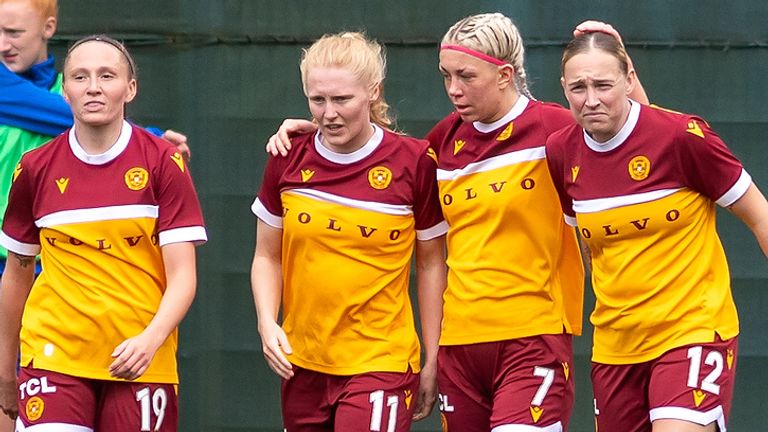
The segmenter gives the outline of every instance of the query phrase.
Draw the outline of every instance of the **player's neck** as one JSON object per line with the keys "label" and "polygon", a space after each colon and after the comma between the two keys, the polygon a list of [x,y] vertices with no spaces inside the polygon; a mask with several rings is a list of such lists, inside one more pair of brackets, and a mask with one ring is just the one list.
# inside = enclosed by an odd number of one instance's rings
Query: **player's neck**
{"label": "player's neck", "polygon": [[96,155],[104,153],[110,149],[117,141],[121,133],[123,124],[122,120],[117,123],[98,126],[91,126],[80,124],[76,124],[75,131],[77,141],[82,149],[89,155]]}

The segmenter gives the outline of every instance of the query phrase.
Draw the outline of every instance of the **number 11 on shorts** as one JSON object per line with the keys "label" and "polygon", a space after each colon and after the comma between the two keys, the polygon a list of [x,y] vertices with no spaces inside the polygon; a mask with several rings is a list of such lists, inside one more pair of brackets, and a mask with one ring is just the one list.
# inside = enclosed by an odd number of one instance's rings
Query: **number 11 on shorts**
{"label": "number 11 on shorts", "polygon": [[[383,417],[384,391],[379,390],[371,393],[369,397],[369,402],[373,405],[370,426],[370,431],[375,432],[381,432],[381,429]],[[386,403],[389,408],[389,417],[386,432],[394,432],[396,427],[397,413],[399,402],[398,396],[394,395],[389,395],[387,399]]]}

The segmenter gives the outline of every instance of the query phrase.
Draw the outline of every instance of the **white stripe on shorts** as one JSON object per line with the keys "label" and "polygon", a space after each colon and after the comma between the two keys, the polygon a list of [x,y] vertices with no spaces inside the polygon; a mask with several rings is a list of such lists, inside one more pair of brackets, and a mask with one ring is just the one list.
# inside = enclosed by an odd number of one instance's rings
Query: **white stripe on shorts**
{"label": "white stripe on shorts", "polygon": [[93,432],[93,429],[88,427],[73,424],[61,423],[51,423],[26,426],[25,428],[20,418],[17,418],[16,423],[16,432]]}
{"label": "white stripe on shorts", "polygon": [[559,421],[551,425],[544,427],[533,426],[527,425],[515,425],[511,424],[501,425],[493,428],[491,432],[563,432],[562,423]]}
{"label": "white stripe on shorts", "polygon": [[692,409],[679,407],[663,407],[655,408],[650,410],[650,418],[651,422],[658,419],[666,419],[683,420],[695,423],[704,426],[708,425],[716,421],[720,432],[726,432],[725,420],[722,406],[718,406],[706,412],[696,411]]}

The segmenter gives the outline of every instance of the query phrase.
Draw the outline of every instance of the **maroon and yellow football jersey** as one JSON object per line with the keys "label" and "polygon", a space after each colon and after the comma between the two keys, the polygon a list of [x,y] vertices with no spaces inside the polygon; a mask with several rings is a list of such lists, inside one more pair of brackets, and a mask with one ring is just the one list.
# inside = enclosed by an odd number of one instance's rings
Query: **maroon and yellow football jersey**
{"label": "maroon and yellow football jersey", "polygon": [[578,227],[592,254],[592,281],[596,296],[596,307],[590,318],[595,327],[593,360],[600,363],[617,364],[639,363],[656,358],[670,349],[688,344],[714,342],[716,334],[726,340],[738,334],[738,319],[731,294],[729,273],[724,252],[716,231],[714,203],[727,207],[742,196],[751,183],[751,178],[717,135],[699,118],[633,103],[627,122],[615,137],[605,143],[597,143],[578,126],[571,126],[553,135],[547,143],[547,156],[555,183],[560,194],[567,220]]}
{"label": "maroon and yellow football jersey", "polygon": [[[79,146],[74,128],[40,148],[26,153],[16,169],[0,238],[0,244],[13,252],[24,255],[40,254],[43,270],[35,282],[25,306],[21,332],[22,364],[84,378],[111,380],[108,370],[114,348],[126,339],[142,332],[154,316],[163,295],[166,283],[161,246],[177,242],[202,242],[207,240],[201,212],[188,169],[181,156],[172,145],[124,122],[121,134],[115,145],[103,154],[89,155]],[[178,383],[175,352],[178,337],[175,331],[158,350],[148,370],[138,382]]]}
{"label": "maroon and yellow football jersey", "polygon": [[335,153],[322,146],[320,134],[305,135],[292,139],[293,148],[287,158],[269,158],[262,185],[252,210],[263,222],[282,229],[283,327],[293,348],[289,360],[300,367],[329,374],[349,375],[375,371],[405,372],[409,368],[419,371],[419,347],[408,291],[410,263],[415,240],[429,240],[444,234],[447,228],[440,211],[435,182],[435,164],[426,142],[398,135],[375,127],[375,134],[364,147],[350,154]]}
{"label": "maroon and yellow football jersey", "polygon": [[560,204],[545,162],[544,144],[550,133],[573,122],[569,112],[558,105],[529,100],[522,95],[508,114],[493,124],[465,123],[455,112],[442,120],[427,136],[437,154],[438,162],[437,178],[442,209],[448,224],[448,277],[440,345],[456,345],[504,340],[542,334],[581,333],[584,273],[574,230],[564,223]]}

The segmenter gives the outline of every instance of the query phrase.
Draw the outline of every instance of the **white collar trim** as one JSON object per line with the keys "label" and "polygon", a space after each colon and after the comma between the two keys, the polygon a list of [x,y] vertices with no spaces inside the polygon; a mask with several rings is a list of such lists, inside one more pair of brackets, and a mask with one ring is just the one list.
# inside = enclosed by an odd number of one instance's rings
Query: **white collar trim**
{"label": "white collar trim", "polygon": [[115,159],[126,149],[132,135],[132,127],[127,121],[123,120],[120,134],[116,142],[104,153],[92,155],[87,153],[81,146],[76,137],[75,126],[71,128],[68,135],[70,148],[74,155],[83,162],[90,165],[103,165]]}
{"label": "white collar trim", "polygon": [[640,109],[640,104],[630,99],[630,109],[628,117],[625,123],[616,135],[602,143],[595,140],[584,130],[583,131],[584,140],[589,148],[597,152],[608,152],[618,147],[623,144],[634,129],[638,121]]}
{"label": "white collar trim", "polygon": [[374,133],[365,145],[351,153],[340,153],[333,151],[322,145],[322,134],[318,131],[315,136],[314,143],[316,151],[324,158],[335,163],[347,165],[357,162],[365,158],[374,152],[382,142],[384,135],[383,129],[375,124],[371,123],[374,129]]}
{"label": "white collar trim", "polygon": [[525,95],[519,95],[518,99],[508,113],[506,114],[500,119],[491,123],[484,123],[477,121],[473,122],[473,125],[476,130],[482,133],[489,133],[503,126],[516,119],[525,110],[530,100]]}

